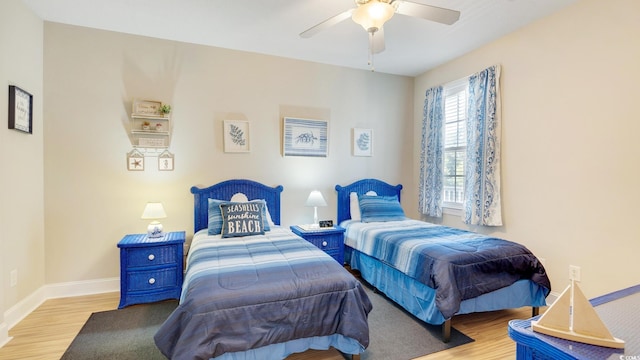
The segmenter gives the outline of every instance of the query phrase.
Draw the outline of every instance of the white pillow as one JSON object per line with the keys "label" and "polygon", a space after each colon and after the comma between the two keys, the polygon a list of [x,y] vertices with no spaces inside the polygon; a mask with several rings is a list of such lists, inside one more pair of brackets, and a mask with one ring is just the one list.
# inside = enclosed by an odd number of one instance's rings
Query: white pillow
{"label": "white pillow", "polygon": [[355,221],[360,221],[361,219],[361,215],[358,196],[356,192],[351,192],[350,195],[350,209],[351,219]]}

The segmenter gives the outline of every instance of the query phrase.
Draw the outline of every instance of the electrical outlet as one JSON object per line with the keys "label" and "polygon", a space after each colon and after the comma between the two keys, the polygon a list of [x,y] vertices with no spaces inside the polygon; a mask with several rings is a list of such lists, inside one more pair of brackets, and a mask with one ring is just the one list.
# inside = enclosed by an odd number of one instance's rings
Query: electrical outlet
{"label": "electrical outlet", "polygon": [[571,265],[569,267],[569,280],[581,281],[581,269],[579,266]]}
{"label": "electrical outlet", "polygon": [[17,269],[15,269],[10,272],[10,286],[12,287],[17,286],[18,280],[18,274]]}

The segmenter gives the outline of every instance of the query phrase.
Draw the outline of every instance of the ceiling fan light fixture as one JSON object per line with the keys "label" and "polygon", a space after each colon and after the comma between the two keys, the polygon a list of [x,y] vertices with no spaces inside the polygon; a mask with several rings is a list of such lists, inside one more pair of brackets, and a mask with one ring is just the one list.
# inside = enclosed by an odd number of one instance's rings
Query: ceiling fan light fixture
{"label": "ceiling fan light fixture", "polygon": [[387,2],[376,0],[371,0],[366,3],[361,4],[353,11],[352,20],[360,25],[368,32],[373,33],[381,29],[385,22],[389,20],[393,15],[395,11],[394,6]]}

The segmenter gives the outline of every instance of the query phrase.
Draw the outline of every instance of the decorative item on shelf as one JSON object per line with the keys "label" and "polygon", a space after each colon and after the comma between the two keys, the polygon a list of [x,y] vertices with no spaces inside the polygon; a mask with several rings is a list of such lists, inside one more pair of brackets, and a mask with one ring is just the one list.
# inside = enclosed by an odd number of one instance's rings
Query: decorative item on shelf
{"label": "decorative item on shelf", "polygon": [[160,123],[156,123],[155,128],[156,131],[162,131],[163,129],[162,124]]}
{"label": "decorative item on shelf", "polygon": [[174,155],[170,152],[168,150],[164,150],[158,157],[158,170],[161,171],[173,171],[174,169]]}
{"label": "decorative item on shelf", "polygon": [[130,171],[144,171],[144,156],[139,150],[135,149],[132,150],[132,151],[127,154],[127,169]]}
{"label": "decorative item on shelf", "polygon": [[134,99],[132,113],[132,115],[141,116],[149,116],[156,117],[161,115],[160,109],[162,105],[161,102],[148,100],[144,100]]}
{"label": "decorative item on shelf", "polygon": [[167,216],[162,204],[158,202],[150,202],[146,204],[146,205],[142,214],[141,219],[152,220],[147,229],[148,237],[151,238],[158,238],[164,236],[162,224],[156,219],[166,218]]}
{"label": "decorative item on shelf", "polygon": [[169,114],[171,111],[171,106],[167,104],[162,104],[159,110],[161,114],[165,116]]}
{"label": "decorative item on shelf", "polygon": [[142,130],[150,130],[150,122],[148,121],[144,121],[142,124]]}
{"label": "decorative item on shelf", "polygon": [[313,190],[309,195],[306,201],[305,205],[310,207],[314,207],[314,218],[313,222],[312,227],[319,227],[317,208],[319,206],[328,206],[322,194],[319,190]]}

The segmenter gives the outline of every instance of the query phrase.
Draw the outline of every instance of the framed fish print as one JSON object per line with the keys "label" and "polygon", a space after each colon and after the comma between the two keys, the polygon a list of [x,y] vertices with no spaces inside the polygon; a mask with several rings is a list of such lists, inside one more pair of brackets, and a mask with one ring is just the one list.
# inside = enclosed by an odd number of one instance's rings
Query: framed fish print
{"label": "framed fish print", "polygon": [[324,120],[305,119],[285,117],[283,127],[283,156],[290,156],[328,157],[328,122]]}

